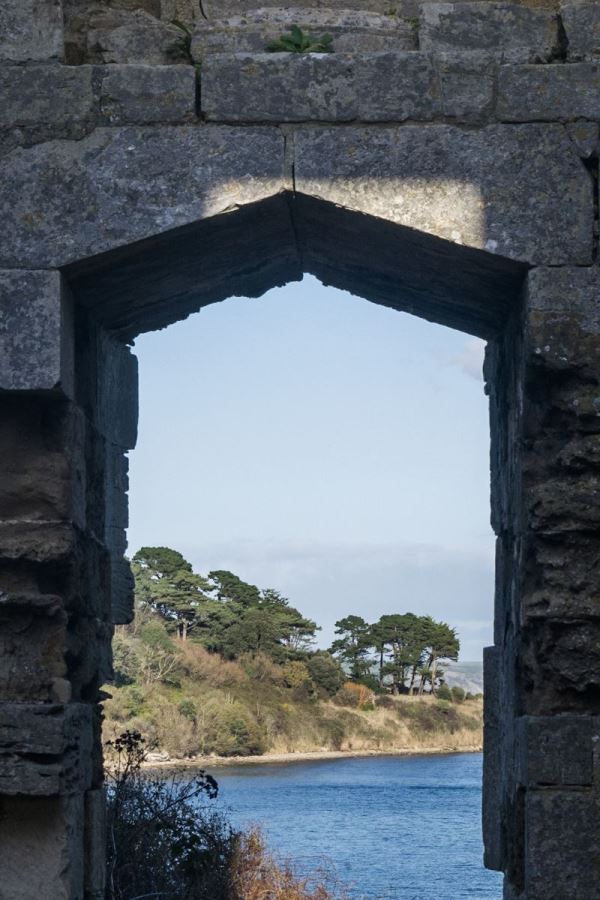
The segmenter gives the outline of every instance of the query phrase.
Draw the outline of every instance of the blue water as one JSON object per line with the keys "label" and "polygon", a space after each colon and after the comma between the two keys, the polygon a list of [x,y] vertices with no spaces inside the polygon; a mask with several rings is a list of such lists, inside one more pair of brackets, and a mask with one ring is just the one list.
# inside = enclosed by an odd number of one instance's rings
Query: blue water
{"label": "blue water", "polygon": [[481,754],[450,754],[437,756],[359,758],[274,765],[256,765],[217,770],[221,801],[237,826],[260,823],[271,847],[283,856],[297,861],[301,873],[307,873],[327,858],[334,862],[340,880],[349,886],[351,900],[463,900],[500,900],[502,893],[500,876],[482,868],[481,815]]}

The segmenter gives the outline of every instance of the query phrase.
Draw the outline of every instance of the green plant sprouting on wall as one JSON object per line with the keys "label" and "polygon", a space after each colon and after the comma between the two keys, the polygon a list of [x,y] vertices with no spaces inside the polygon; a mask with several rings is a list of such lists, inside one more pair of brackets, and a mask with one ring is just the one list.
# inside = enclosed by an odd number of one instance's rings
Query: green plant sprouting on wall
{"label": "green plant sprouting on wall", "polygon": [[267,43],[266,50],[270,52],[313,53],[330,53],[334,51],[332,35],[327,33],[317,38],[312,36],[305,32],[297,25],[292,25],[289,34],[282,34],[280,38]]}
{"label": "green plant sprouting on wall", "polygon": [[181,31],[181,35],[174,43],[173,50],[175,55],[179,56],[192,62],[192,56],[191,52],[193,35],[191,30],[183,21],[176,19],[171,20],[171,24]]}

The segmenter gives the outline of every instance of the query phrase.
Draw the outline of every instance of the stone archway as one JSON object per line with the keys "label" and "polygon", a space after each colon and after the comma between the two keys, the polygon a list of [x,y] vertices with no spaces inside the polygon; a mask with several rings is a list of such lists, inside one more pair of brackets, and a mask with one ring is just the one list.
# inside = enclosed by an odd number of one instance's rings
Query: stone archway
{"label": "stone archway", "polygon": [[[423,3],[419,29],[368,18],[339,17],[339,35],[354,35],[354,50],[325,57],[237,53],[237,40],[253,41],[282,21],[272,12],[244,22],[199,24],[195,40],[203,53],[198,111],[195,68],[185,59],[133,59],[127,55],[167,27],[149,11],[97,17],[64,65],[62,18],[57,0],[7,3],[9,27],[0,49],[10,135],[2,145],[0,175],[5,231],[0,247],[0,406],[2,410],[0,500],[0,896],[101,899],[102,895],[102,810],[98,691],[110,672],[111,625],[130,616],[131,580],[125,560],[127,450],[136,443],[136,362],[127,344],[137,333],[166,325],[235,292],[254,297],[305,272],[375,301],[487,338],[486,376],[491,398],[493,527],[498,537],[495,646],[486,652],[485,822],[486,864],[506,872],[506,898],[593,898],[598,876],[598,776],[594,753],[600,711],[598,479],[600,340],[594,192],[598,150],[597,115],[586,87],[597,69],[583,60],[596,51],[586,43],[586,3],[567,2],[563,14],[513,3]],[[569,104],[556,103],[568,86]]]}

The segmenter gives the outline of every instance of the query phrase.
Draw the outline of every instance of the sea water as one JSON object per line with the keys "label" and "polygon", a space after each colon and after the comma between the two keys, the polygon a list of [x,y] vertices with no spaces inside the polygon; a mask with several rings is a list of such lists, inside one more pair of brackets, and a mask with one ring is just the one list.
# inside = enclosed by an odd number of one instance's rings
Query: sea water
{"label": "sea water", "polygon": [[280,764],[261,764],[214,770],[220,787],[220,805],[228,810],[235,826],[260,825],[272,849],[283,858],[293,860],[299,872],[306,874],[331,861],[341,882],[348,886],[351,900],[498,900],[502,897],[501,875],[485,870],[482,863],[481,812],[482,754],[458,754],[427,756],[350,758]]}

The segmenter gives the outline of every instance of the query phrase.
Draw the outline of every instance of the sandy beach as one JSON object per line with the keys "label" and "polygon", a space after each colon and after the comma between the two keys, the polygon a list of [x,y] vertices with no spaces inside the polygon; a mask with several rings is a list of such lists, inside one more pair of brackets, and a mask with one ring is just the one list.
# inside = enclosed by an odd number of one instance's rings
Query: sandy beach
{"label": "sandy beach", "polygon": [[208,769],[218,767],[276,764],[285,764],[297,762],[322,761],[346,758],[357,758],[391,756],[412,756],[454,753],[471,753],[482,752],[482,745],[464,746],[454,746],[450,744],[445,746],[414,748],[392,748],[381,750],[313,751],[306,752],[270,753],[255,756],[239,756],[223,757],[213,756],[184,759],[154,760],[144,763],[144,768],[151,769],[163,768],[167,769],[178,768],[201,768]]}

